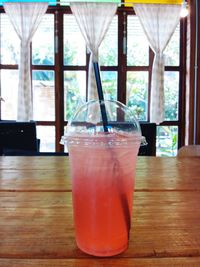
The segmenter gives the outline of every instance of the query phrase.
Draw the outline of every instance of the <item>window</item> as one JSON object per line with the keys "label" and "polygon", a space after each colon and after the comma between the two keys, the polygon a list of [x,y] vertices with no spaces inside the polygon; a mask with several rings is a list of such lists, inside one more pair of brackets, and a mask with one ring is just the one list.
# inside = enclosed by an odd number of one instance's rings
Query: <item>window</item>
{"label": "window", "polygon": [[64,44],[63,48],[64,62],[64,69],[65,67],[64,74],[64,118],[67,122],[73,115],[76,108],[80,105],[86,101],[86,47],[84,39],[81,33],[73,15],[65,14],[64,17]]}
{"label": "window", "polygon": [[[72,118],[77,107],[87,101],[87,83],[89,60],[89,55],[83,38],[69,7],[55,6],[49,8],[33,38],[31,46],[31,58],[34,121],[37,120],[37,133],[40,140],[40,151],[61,151],[65,149],[59,144],[60,138],[68,121]],[[118,100],[126,104],[134,111],[137,118],[142,121],[149,121],[150,91],[151,72],[154,54],[150,47],[137,17],[130,8],[119,8],[99,49],[99,58],[101,69],[101,76],[105,99]],[[164,82],[165,104],[165,121],[157,127],[157,155],[174,156],[180,143],[181,131],[180,132],[182,106],[181,91],[181,78],[184,68],[182,57],[183,30],[184,24],[180,23],[165,51],[165,78]],[[0,18],[0,45],[1,52],[0,73],[1,77],[0,92],[5,101],[1,103],[0,110],[1,119],[16,119],[19,50],[20,42],[2,8]]]}
{"label": "window", "polygon": [[20,43],[18,38],[6,14],[0,14],[0,22],[1,26],[0,39],[0,46],[1,44],[0,51],[1,51],[0,56],[0,62],[1,66],[0,75],[0,91],[1,89],[0,95],[2,95],[5,101],[1,103],[1,114],[0,118],[5,119],[16,119],[17,113],[17,93],[18,77],[17,64],[19,60],[19,53]]}
{"label": "window", "polygon": [[101,44],[99,51],[99,63],[101,67],[101,72],[102,86],[104,94],[104,98],[108,100],[117,100],[117,86],[118,74],[116,70],[116,68],[118,64],[118,18],[116,15],[113,19],[108,31],[104,39]]}
{"label": "window", "polygon": [[66,15],[65,13],[64,18],[64,65],[67,66],[85,66],[86,64],[86,48],[84,38],[83,38],[75,19],[76,18],[72,15]]}
{"label": "window", "polygon": [[55,34],[54,23],[55,23],[54,14],[45,14],[32,40],[32,78],[33,100],[33,119],[38,122],[37,131],[37,136],[40,140],[40,151],[46,151],[50,152],[55,151],[55,126],[56,116],[55,112],[56,108],[55,79],[55,61],[54,32]]}
{"label": "window", "polygon": [[128,20],[127,25],[128,23],[127,29],[128,33],[127,48],[127,65],[130,66],[148,66],[149,64],[149,48],[147,39],[144,33],[141,25],[137,16],[129,15],[127,19]]}
{"label": "window", "polygon": [[[148,42],[137,17],[132,15],[128,15],[127,22],[127,56],[126,99],[126,104],[134,110],[136,117],[140,120],[145,121],[149,120],[150,90],[150,79],[154,53],[153,52],[148,45]],[[179,107],[180,79],[180,75],[182,68],[180,65],[180,25],[178,25],[168,45],[165,50],[165,69],[164,86],[165,106],[164,121],[161,125],[157,127],[157,149],[156,154],[159,156],[175,156],[177,151],[180,120]]]}

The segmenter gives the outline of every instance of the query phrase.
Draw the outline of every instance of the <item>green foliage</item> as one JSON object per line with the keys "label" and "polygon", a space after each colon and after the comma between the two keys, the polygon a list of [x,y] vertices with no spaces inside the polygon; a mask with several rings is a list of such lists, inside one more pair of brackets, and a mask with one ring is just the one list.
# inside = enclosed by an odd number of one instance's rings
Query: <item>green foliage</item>
{"label": "green foliage", "polygon": [[130,66],[143,66],[148,65],[148,56],[149,56],[148,52],[148,46],[144,48],[147,48],[147,49],[141,49],[141,43],[140,43],[135,40],[134,39],[134,43],[130,46],[132,47],[128,47],[127,64]]}
{"label": "green foliage", "polygon": [[128,106],[132,109],[137,119],[142,120],[146,120],[147,118],[147,99],[148,95],[147,80],[147,73],[143,72],[128,72],[127,77],[127,102]]}
{"label": "green foliage", "polygon": [[53,65],[54,63],[54,58],[52,49],[52,45],[50,45],[44,50],[46,50],[46,54],[42,53],[41,53],[40,49],[42,48],[38,48],[38,47],[34,49],[32,57],[32,64],[37,65]]}
{"label": "green foliage", "polygon": [[165,120],[177,120],[178,116],[178,101],[179,83],[179,76],[177,72],[174,72],[169,71],[165,72],[165,74],[164,91],[165,101]]}
{"label": "green foliage", "polygon": [[172,151],[174,152],[177,148],[177,141],[178,137],[177,133],[173,133],[172,136]]}
{"label": "green foliage", "polygon": [[67,120],[71,119],[75,112],[82,102],[84,102],[83,96],[81,95],[79,86],[78,81],[78,73],[76,72],[70,72],[70,71],[65,73],[65,94],[66,92],[65,99],[66,103],[65,114],[65,119]]}
{"label": "green foliage", "polygon": [[74,64],[74,60],[76,53],[76,52],[75,48],[71,45],[69,44],[71,43],[67,42],[64,45],[64,65],[72,65]]}
{"label": "green foliage", "polygon": [[105,71],[101,73],[102,81],[102,85],[105,99],[110,100],[117,100],[117,76],[116,72],[109,71]]}
{"label": "green foliage", "polygon": [[169,43],[164,51],[165,57],[165,65],[168,66],[178,66],[179,64],[179,33],[180,29],[179,24],[176,30]]}
{"label": "green foliage", "polygon": [[175,156],[177,151],[178,132],[177,129],[179,129],[175,126],[157,126],[157,145],[156,143],[157,149],[157,155],[160,156]]}
{"label": "green foliage", "polygon": [[103,48],[99,57],[99,61],[101,66],[113,66],[117,65],[117,50],[115,49],[110,49],[112,48],[107,46]]}

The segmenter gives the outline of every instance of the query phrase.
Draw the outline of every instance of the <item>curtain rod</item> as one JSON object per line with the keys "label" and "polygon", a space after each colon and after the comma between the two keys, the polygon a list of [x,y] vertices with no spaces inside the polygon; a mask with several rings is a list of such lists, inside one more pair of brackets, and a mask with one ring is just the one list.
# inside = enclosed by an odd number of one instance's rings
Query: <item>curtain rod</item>
{"label": "curtain rod", "polygon": [[169,1],[165,0],[166,1],[158,0],[153,0],[155,1],[150,0],[146,0],[126,1],[128,2],[123,1],[119,2],[109,1],[95,2],[97,1],[83,1],[85,2],[79,1],[78,0],[76,1],[63,1],[49,2],[49,4],[63,4],[70,5],[71,2],[74,3],[80,2],[81,3],[87,2],[90,3],[115,3],[119,5],[124,5],[128,6],[136,4],[168,4],[181,5],[183,2],[183,0],[174,0]]}
{"label": "curtain rod", "polygon": [[[184,3],[184,2],[188,3],[187,2],[186,0],[129,0],[125,1],[125,0],[116,2],[113,0],[108,1],[104,0],[100,1],[90,0],[86,1],[76,0],[68,1],[70,0],[65,0],[49,1],[45,0],[43,1],[48,3],[48,4],[53,6],[57,4],[66,5],[70,5],[70,3],[78,3],[76,2],[85,3],[83,2],[92,3],[115,3],[119,5],[124,5],[128,7],[129,7],[135,4],[169,4],[180,5]],[[8,0],[4,1],[1,2],[5,3],[10,3],[14,2],[16,3],[21,1],[19,0]],[[32,2],[39,2],[37,1],[31,0],[29,1]],[[28,1],[22,1],[22,2],[26,3],[30,2]],[[40,0],[42,1],[44,0]]]}
{"label": "curtain rod", "polygon": [[149,0],[150,1],[146,0],[131,1],[123,2],[125,1],[120,2],[108,1],[97,1],[82,1],[77,0],[73,1],[63,1],[49,2],[49,4],[66,4],[70,5],[70,3],[112,3],[120,5],[126,5],[143,4],[154,4],[171,5],[181,5],[183,2],[183,0],[169,1],[164,1],[160,0],[156,1],[156,0],[153,1]]}

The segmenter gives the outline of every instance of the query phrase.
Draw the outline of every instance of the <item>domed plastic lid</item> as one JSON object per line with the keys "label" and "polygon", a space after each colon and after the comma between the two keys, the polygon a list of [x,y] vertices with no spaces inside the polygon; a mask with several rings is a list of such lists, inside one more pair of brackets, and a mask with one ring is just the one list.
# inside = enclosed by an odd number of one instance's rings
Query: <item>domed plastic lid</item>
{"label": "domed plastic lid", "polygon": [[[133,137],[141,140],[141,133],[140,126],[133,114],[132,110],[123,104],[117,101],[106,100],[102,102],[98,100],[93,100],[88,102],[79,108],[72,120],[68,123],[67,130],[64,137],[61,138],[61,143],[65,144],[65,141],[69,141],[70,137],[82,137],[82,138],[90,136],[96,137],[101,136],[106,134],[109,136],[115,134],[119,134],[127,138],[131,138]],[[101,114],[103,110],[106,114],[106,122],[105,119],[105,114]],[[104,116],[104,120],[102,119]]]}

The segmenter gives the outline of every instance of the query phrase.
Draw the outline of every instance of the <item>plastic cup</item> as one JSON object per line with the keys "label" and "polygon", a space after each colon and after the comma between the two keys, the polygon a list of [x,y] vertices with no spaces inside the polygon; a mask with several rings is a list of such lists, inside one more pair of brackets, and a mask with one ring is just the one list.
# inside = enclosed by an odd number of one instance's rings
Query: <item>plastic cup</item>
{"label": "plastic cup", "polygon": [[127,249],[128,244],[132,213],[132,203],[134,187],[134,179],[136,160],[141,140],[141,134],[139,125],[130,110],[125,106],[119,102],[113,101],[104,101],[106,108],[108,119],[108,132],[104,132],[99,105],[99,101],[90,101],[79,109],[72,121],[68,125],[66,133],[61,141],[67,146],[69,153],[70,165],[72,180],[72,191],[73,207],[76,241],[78,246],[82,251],[95,256],[112,256],[120,253]]}

